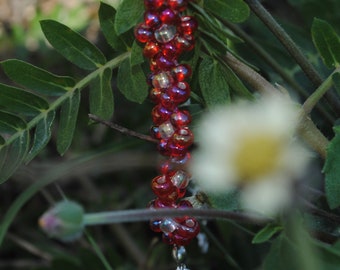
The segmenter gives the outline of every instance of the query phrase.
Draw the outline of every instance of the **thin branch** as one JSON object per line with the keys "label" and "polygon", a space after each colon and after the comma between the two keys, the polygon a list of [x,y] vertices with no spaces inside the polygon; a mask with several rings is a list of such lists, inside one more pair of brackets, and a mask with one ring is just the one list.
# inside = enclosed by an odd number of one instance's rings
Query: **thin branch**
{"label": "thin branch", "polygon": [[94,121],[102,124],[110,128],[118,131],[123,134],[130,136],[135,137],[142,140],[148,141],[153,143],[157,143],[158,141],[150,136],[139,133],[129,129],[121,126],[115,123],[104,120],[95,115],[91,114],[88,114],[89,118]]}
{"label": "thin branch", "polygon": [[[287,33],[277,22],[273,17],[262,5],[258,0],[245,0],[245,1],[257,16],[261,20],[283,45],[295,60],[312,83],[317,87],[322,84],[323,80],[313,66],[307,59],[303,53]],[[340,103],[333,94],[329,92],[325,96],[328,102],[333,108],[336,113],[340,115]]]}
{"label": "thin branch", "polygon": [[249,213],[245,213],[228,211],[215,209],[192,209],[147,209],[125,210],[104,212],[92,213],[85,214],[84,223],[86,226],[128,222],[144,221],[148,221],[154,219],[168,217],[191,216],[202,219],[225,219],[252,224],[261,225],[265,224],[272,221],[272,219],[267,217],[262,216]]}

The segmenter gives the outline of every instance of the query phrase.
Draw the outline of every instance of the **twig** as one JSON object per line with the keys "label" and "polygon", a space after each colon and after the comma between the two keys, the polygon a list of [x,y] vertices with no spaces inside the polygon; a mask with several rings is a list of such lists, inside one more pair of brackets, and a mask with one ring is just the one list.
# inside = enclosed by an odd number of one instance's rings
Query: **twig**
{"label": "twig", "polygon": [[135,210],[125,210],[104,212],[92,213],[85,214],[84,220],[84,224],[88,226],[95,225],[99,225],[117,223],[131,222],[142,221],[148,221],[154,219],[168,217],[193,216],[197,218],[206,219],[227,219],[235,221],[259,225],[268,223],[273,219],[266,217],[249,213],[234,212],[222,210],[214,209],[144,209],[137,209]]}
{"label": "twig", "polygon": [[118,131],[123,134],[141,139],[142,140],[148,141],[153,143],[157,143],[158,141],[150,136],[139,133],[121,126],[115,123],[104,120],[95,115],[91,114],[88,114],[89,118],[94,121],[102,124],[113,129]]}
{"label": "twig", "polygon": [[[316,88],[322,84],[323,80],[318,73],[306,58],[302,52],[292,39],[286,32],[277,22],[272,16],[262,5],[258,0],[244,0],[249,6],[252,10],[258,17],[268,28],[277,38],[287,50],[301,68],[306,75],[313,84]],[[325,97],[336,113],[340,115],[340,104],[339,102],[332,93],[326,93]]]}

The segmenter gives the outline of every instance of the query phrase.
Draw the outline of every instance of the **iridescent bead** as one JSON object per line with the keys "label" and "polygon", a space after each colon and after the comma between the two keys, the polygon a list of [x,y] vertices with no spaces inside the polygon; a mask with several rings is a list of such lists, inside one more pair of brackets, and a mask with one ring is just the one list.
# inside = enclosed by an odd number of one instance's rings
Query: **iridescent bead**
{"label": "iridescent bead", "polygon": [[152,80],[152,84],[155,88],[159,88],[164,89],[170,87],[173,81],[173,79],[168,72],[161,72],[159,73],[154,75],[153,79]]}
{"label": "iridescent bead", "polygon": [[168,8],[165,9],[160,12],[160,17],[161,21],[165,24],[172,24],[174,25],[178,23],[179,21],[179,17],[177,12],[172,9]]}
{"label": "iridescent bead", "polygon": [[162,22],[161,21],[160,16],[159,18],[158,13],[150,11],[146,11],[144,14],[144,21],[145,25],[146,25],[151,28],[156,28],[160,26]]}
{"label": "iridescent bead", "polygon": [[154,209],[173,208],[175,208],[176,207],[175,202],[167,201],[163,201],[158,198],[154,200],[152,200],[149,204],[149,208]]}
{"label": "iridescent bead", "polygon": [[160,28],[156,29],[154,33],[154,36],[157,41],[161,43],[166,43],[172,40],[176,36],[177,32],[176,26],[173,25],[163,24]]}
{"label": "iridescent bead", "polygon": [[184,11],[186,9],[187,5],[187,0],[168,0],[168,5],[173,9],[180,11]]}
{"label": "iridescent bead", "polygon": [[157,54],[158,54],[160,50],[159,45],[155,42],[147,42],[143,50],[143,55],[148,58],[152,58],[153,57]]}
{"label": "iridescent bead", "polygon": [[160,228],[160,226],[162,222],[162,220],[158,219],[156,220],[151,220],[150,223],[150,227],[152,231],[157,232],[162,232]]}
{"label": "iridescent bead", "polygon": [[149,97],[151,101],[155,103],[159,103],[160,102],[160,98],[162,93],[162,90],[158,88],[152,88],[149,93]]}
{"label": "iridescent bead", "polygon": [[170,41],[170,42],[163,44],[162,48],[161,49],[162,54],[167,57],[167,58],[172,59],[178,56],[179,54],[179,52],[174,42]]}
{"label": "iridescent bead", "polygon": [[183,16],[182,18],[181,16],[180,30],[182,34],[188,35],[192,35],[195,30],[196,32],[196,30],[198,26],[197,21],[191,16]]}
{"label": "iridescent bead", "polygon": [[160,97],[159,103],[160,102],[162,106],[171,110],[174,110],[176,108],[177,104],[173,102],[172,98],[166,93],[162,93]]}
{"label": "iridescent bead", "polygon": [[189,51],[193,49],[194,47],[195,42],[193,37],[189,35],[184,35],[186,36],[176,36],[174,40],[177,48],[180,52]]}
{"label": "iridescent bead", "polygon": [[180,189],[183,189],[187,187],[190,181],[190,177],[187,172],[180,170],[179,170],[171,177],[171,181],[174,185],[175,186]]}
{"label": "iridescent bead", "polygon": [[[176,187],[163,175],[159,176],[158,176],[153,179],[151,185],[153,191],[157,197],[158,197],[162,200],[173,200],[171,196],[173,196],[173,193],[176,193]],[[174,198],[177,199],[177,198],[178,197]],[[168,196],[171,195],[170,197]]]}
{"label": "iridescent bead", "polygon": [[166,56],[161,53],[160,53],[155,56],[155,60],[156,64],[160,70],[169,70],[175,66],[176,64],[176,63],[173,59]]}
{"label": "iridescent bead", "polygon": [[175,67],[171,70],[171,74],[178,80],[176,81],[183,81],[187,79],[191,76],[192,72],[192,71],[189,65],[185,64],[181,64]]}
{"label": "iridescent bead", "polygon": [[186,82],[178,82],[168,89],[167,90],[168,95],[170,96],[175,103],[182,103],[186,101],[190,96],[190,87],[188,83]]}
{"label": "iridescent bead", "polygon": [[171,123],[177,127],[179,127],[188,126],[191,122],[191,117],[189,112],[185,110],[178,110],[172,114],[170,118]]}
{"label": "iridescent bead", "polygon": [[166,0],[144,0],[144,4],[146,8],[152,10],[156,10],[160,8],[161,8],[165,1]]}
{"label": "iridescent bead", "polygon": [[165,219],[164,219],[160,225],[160,229],[165,233],[170,233],[174,232],[177,228],[178,224],[172,219],[171,218],[167,218]]}
{"label": "iridescent bead", "polygon": [[153,122],[155,125],[159,125],[168,120],[169,120],[170,116],[172,113],[172,111],[164,107],[159,104],[154,107],[151,114],[152,116]]}
{"label": "iridescent bead", "polygon": [[159,132],[162,139],[167,139],[171,137],[174,133],[175,131],[173,126],[170,121],[167,121],[163,123],[159,126]]}
{"label": "iridescent bead", "polygon": [[160,140],[161,138],[160,132],[159,131],[159,127],[157,126],[152,126],[150,130],[151,136],[155,139],[156,139]]}
{"label": "iridescent bead", "polygon": [[178,147],[188,148],[188,147],[192,145],[194,138],[193,134],[190,130],[190,129],[185,127],[179,129],[173,134],[172,138],[172,142]]}
{"label": "iridescent bead", "polygon": [[168,155],[172,157],[180,157],[184,156],[187,152],[188,151],[187,148],[183,147],[177,145],[172,142],[169,142],[167,145],[167,147]]}
{"label": "iridescent bead", "polygon": [[153,33],[151,29],[147,26],[145,24],[141,23],[135,27],[134,32],[135,37],[139,42],[144,43],[148,42],[148,41],[152,40],[153,36]]}

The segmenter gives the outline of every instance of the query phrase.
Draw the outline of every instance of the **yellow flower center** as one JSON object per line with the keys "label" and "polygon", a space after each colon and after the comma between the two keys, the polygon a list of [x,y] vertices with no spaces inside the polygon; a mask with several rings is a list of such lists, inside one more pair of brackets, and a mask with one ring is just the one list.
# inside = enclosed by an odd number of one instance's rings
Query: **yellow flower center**
{"label": "yellow flower center", "polygon": [[255,180],[262,176],[270,173],[275,170],[278,164],[278,160],[282,149],[282,140],[266,134],[257,134],[259,135],[246,136],[241,139],[242,143],[237,149],[233,162],[234,168],[236,168],[237,175],[242,182],[246,182]]}

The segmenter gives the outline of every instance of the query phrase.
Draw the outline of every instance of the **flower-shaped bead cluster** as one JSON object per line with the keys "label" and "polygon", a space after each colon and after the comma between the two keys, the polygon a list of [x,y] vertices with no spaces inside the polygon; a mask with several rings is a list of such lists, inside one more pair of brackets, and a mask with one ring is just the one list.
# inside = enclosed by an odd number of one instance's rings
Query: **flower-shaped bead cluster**
{"label": "flower-shaped bead cluster", "polygon": [[[191,76],[191,69],[189,65],[179,63],[178,59],[181,54],[194,48],[194,33],[197,28],[197,21],[191,16],[182,15],[188,4],[188,0],[145,0],[144,22],[140,23],[135,29],[135,36],[138,41],[144,44],[143,55],[149,59],[151,73],[148,79],[150,87],[150,99],[156,104],[152,111],[153,125],[151,129],[152,136],[158,140],[158,151],[169,158],[161,166],[160,175],[154,178],[151,183],[152,189],[157,198],[150,203],[151,208],[189,208],[193,206],[186,200],[179,200],[184,197],[191,177],[185,168],[190,158],[188,148],[192,145],[194,138],[192,131],[188,127],[191,121],[190,113],[186,110],[180,109],[179,105],[187,101],[190,95],[190,87],[186,80]],[[163,232],[163,240],[168,243],[181,246],[189,243],[199,232],[199,224],[194,218],[185,216],[176,218],[167,218],[151,221],[151,228],[157,232]]]}

